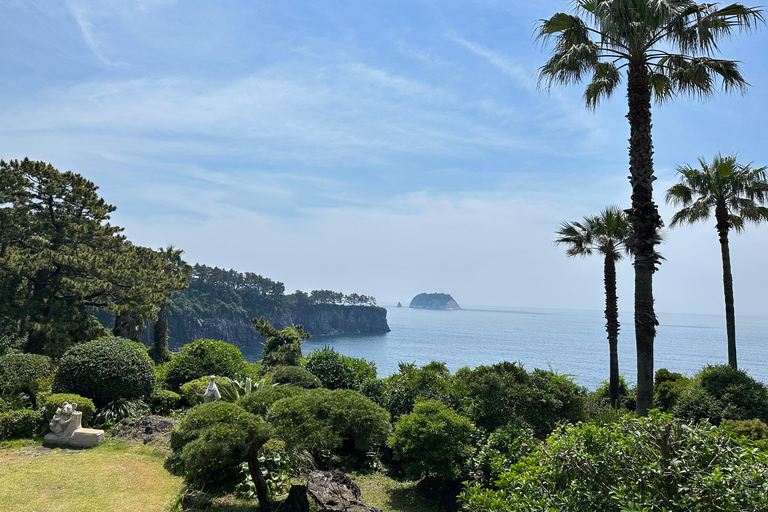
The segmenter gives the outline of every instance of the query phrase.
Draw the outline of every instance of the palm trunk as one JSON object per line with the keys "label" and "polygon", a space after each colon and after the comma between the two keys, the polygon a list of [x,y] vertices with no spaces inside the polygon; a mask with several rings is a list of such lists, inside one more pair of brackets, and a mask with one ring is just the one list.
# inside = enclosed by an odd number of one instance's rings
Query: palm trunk
{"label": "palm trunk", "polygon": [[605,307],[606,329],[608,336],[610,355],[609,382],[610,404],[611,408],[617,408],[619,404],[619,373],[618,352],[617,348],[618,342],[618,335],[620,326],[618,318],[616,282],[616,271],[615,260],[610,256],[606,255],[604,263]]}
{"label": "palm trunk", "polygon": [[724,205],[716,205],[716,211],[717,227],[721,250],[723,273],[724,294],[725,304],[726,322],[728,349],[728,363],[732,368],[737,369],[737,356],[736,347],[733,284],[728,237],[728,232],[730,227],[727,211]]}
{"label": "palm trunk", "polygon": [[653,275],[658,261],[654,250],[655,236],[662,223],[653,199],[653,182],[656,178],[653,174],[653,146],[651,132],[651,94],[645,62],[630,62],[628,74],[628,117],[631,135],[629,140],[630,180],[632,188],[632,208],[627,212],[633,231],[633,247],[635,278],[635,293],[634,298],[637,365],[637,414],[643,416],[653,407],[654,343],[657,321],[654,310],[653,287]]}

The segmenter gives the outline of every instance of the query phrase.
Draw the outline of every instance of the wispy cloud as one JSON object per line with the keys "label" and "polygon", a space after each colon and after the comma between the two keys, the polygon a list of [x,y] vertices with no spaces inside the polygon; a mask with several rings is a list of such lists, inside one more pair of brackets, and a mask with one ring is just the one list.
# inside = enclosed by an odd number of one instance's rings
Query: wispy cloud
{"label": "wispy cloud", "polygon": [[449,38],[479,56],[485,59],[494,67],[506,75],[514,79],[518,85],[528,90],[532,91],[536,89],[536,82],[533,78],[530,70],[523,67],[511,60],[478,44],[457,36],[449,36]]}

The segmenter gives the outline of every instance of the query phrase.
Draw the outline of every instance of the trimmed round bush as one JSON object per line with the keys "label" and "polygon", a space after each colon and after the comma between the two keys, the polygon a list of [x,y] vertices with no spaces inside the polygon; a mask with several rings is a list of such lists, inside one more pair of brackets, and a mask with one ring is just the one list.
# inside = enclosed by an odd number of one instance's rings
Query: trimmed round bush
{"label": "trimmed round bush", "polygon": [[12,410],[4,412],[0,412],[0,441],[21,438],[31,438],[38,433],[41,422],[42,414],[38,411],[27,409],[21,409],[17,410]]}
{"label": "trimmed round bush", "polygon": [[355,371],[344,362],[342,355],[337,353],[332,349],[327,347],[320,350],[314,351],[309,355],[304,367],[310,372],[319,378],[325,388],[332,389],[359,389],[359,383]]}
{"label": "trimmed round bush", "polygon": [[180,386],[179,391],[183,401],[187,405],[193,406],[203,402],[203,395],[210,381],[208,376],[204,376],[191,381],[187,382]]}
{"label": "trimmed round bush", "polygon": [[295,366],[286,366],[279,368],[273,372],[271,377],[273,384],[288,384],[308,389],[313,389],[322,387],[322,383],[319,378],[307,370],[303,368]]}
{"label": "trimmed round bush", "polygon": [[236,346],[222,341],[207,339],[199,339],[189,344],[184,345],[180,352],[169,362],[165,378],[166,387],[177,392],[182,384],[203,377],[213,375],[221,377],[238,378],[247,373],[250,369],[241,352]]}
{"label": "trimmed round bush", "polygon": [[239,466],[245,461],[252,446],[261,446],[271,435],[269,426],[260,418],[231,403],[225,402],[214,402],[193,407],[174,428],[171,435],[171,446],[176,452],[180,451],[185,469],[185,480],[192,486],[209,490],[233,490],[235,486],[244,479]]}
{"label": "trimmed round bush", "polygon": [[388,445],[393,448],[395,460],[403,461],[406,474],[416,479],[426,476],[434,476],[442,478],[455,478],[459,476],[462,464],[471,454],[471,437],[474,427],[471,422],[440,402],[433,400],[416,403],[413,413],[402,415],[394,426],[394,433],[387,441]]}
{"label": "trimmed round bush", "polygon": [[146,349],[142,344],[114,336],[106,336],[93,341],[73,346],[64,355],[59,364],[53,388],[55,392],[75,393],[90,398],[99,406],[121,398],[128,399],[140,398],[151,394],[154,388],[156,376],[154,364],[148,355]]}
{"label": "trimmed round bush", "polygon": [[4,356],[0,357],[0,394],[5,393],[17,393],[23,391],[31,392],[31,388],[35,380],[46,377],[50,374],[52,368],[50,358],[43,355],[19,353],[12,353]]}
{"label": "trimmed round bush", "polygon": [[57,409],[65,402],[77,404],[77,410],[82,412],[82,423],[84,427],[90,425],[95,411],[95,407],[93,401],[85,397],[75,394],[61,393],[51,395],[45,399],[45,403],[41,404],[41,408],[43,415],[44,429],[48,429],[48,424],[53,417]]}
{"label": "trimmed round bush", "polygon": [[260,390],[247,394],[238,400],[237,404],[250,413],[261,416],[266,416],[270,407],[276,402],[283,399],[296,396],[305,393],[306,389],[291,385],[268,386]]}
{"label": "trimmed round bush", "polygon": [[290,448],[307,449],[316,459],[326,457],[331,450],[344,453],[365,452],[375,448],[384,443],[391,430],[388,412],[354,390],[330,390],[322,388],[312,390],[275,402],[268,411],[267,420]]}
{"label": "trimmed round bush", "polygon": [[747,437],[752,440],[763,440],[768,439],[768,425],[757,419],[751,420],[724,420],[721,425],[729,427],[735,434]]}
{"label": "trimmed round bush", "polygon": [[181,408],[182,398],[180,394],[167,390],[155,390],[150,401],[150,407],[153,414],[168,415],[174,410]]}

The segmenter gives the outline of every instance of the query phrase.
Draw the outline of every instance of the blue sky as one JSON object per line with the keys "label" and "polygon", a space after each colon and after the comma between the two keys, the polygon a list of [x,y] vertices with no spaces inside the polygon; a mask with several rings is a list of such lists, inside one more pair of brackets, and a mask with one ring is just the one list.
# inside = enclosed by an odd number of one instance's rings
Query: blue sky
{"label": "blue sky", "polygon": [[[60,2],[0,0],[0,157],[45,160],[61,170],[77,171],[96,183],[105,199],[118,207],[113,219],[134,243],[156,247],[172,244],[185,250],[188,261],[254,272],[285,282],[288,290],[325,288],[376,295],[380,303],[407,302],[422,291],[450,292],[460,304],[602,309],[602,267],[599,259],[571,260],[551,241],[561,220],[575,220],[613,204],[628,207],[626,99],[621,92],[592,112],[583,108],[582,87],[538,90],[535,77],[548,52],[532,39],[537,20],[569,9],[569,2],[472,0],[300,1],[69,0]],[[722,56],[741,61],[742,71],[752,86],[746,96],[717,94],[706,102],[681,98],[653,110],[657,203],[674,180],[674,165],[737,152],[741,162],[768,165],[765,120],[768,116],[767,30],[723,42]],[[671,230],[662,249],[667,258],[655,281],[658,311],[720,314],[723,309],[719,247],[713,225]],[[731,241],[737,314],[766,314],[768,226],[750,227]],[[632,271],[626,260],[619,272],[620,309],[631,310]],[[668,220],[673,209],[661,204],[662,215]]]}

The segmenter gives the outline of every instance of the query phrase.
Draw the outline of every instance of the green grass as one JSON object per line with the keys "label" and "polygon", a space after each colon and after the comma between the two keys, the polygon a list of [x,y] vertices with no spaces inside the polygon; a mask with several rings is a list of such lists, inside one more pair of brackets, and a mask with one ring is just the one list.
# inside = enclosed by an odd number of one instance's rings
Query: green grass
{"label": "green grass", "polygon": [[28,441],[14,441],[0,445],[0,481],[2,485],[2,498],[0,502],[0,512],[137,512],[166,512],[182,488],[182,479],[170,473],[164,468],[165,455],[143,447],[133,447],[112,441],[90,449],[70,452],[58,450],[38,451],[39,444]]}
{"label": "green grass", "polygon": [[361,490],[361,501],[380,508],[385,512],[444,512],[443,509],[432,505],[420,495],[416,489],[417,481],[395,480],[382,474],[351,475],[352,479],[357,483]]}

